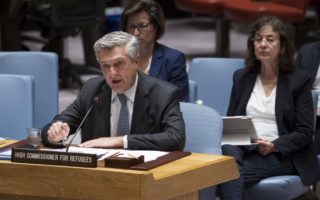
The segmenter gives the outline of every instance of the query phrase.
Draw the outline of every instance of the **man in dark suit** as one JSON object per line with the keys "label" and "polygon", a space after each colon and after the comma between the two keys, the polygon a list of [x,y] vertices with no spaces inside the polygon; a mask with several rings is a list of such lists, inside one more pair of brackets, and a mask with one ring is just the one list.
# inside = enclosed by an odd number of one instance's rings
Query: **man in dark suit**
{"label": "man in dark suit", "polygon": [[[316,41],[318,42],[313,42],[305,44],[300,48],[297,59],[298,64],[299,68],[300,68],[310,73],[313,79],[313,90],[320,92],[320,71],[318,70],[320,65],[320,41]],[[320,109],[319,105],[320,101],[318,99],[317,118],[316,122],[317,120],[315,135],[315,141],[317,153],[320,153],[320,116],[319,118],[320,113]]]}
{"label": "man in dark suit", "polygon": [[303,45],[300,49],[298,55],[298,66],[302,69],[308,71],[312,75],[313,79],[314,80],[315,80],[318,70],[320,63],[320,41],[318,41],[316,42],[308,43]]}
{"label": "man in dark suit", "polygon": [[[133,36],[127,33],[118,31],[110,33],[104,36],[95,43],[94,47],[97,59],[100,65],[104,78],[100,77],[91,79],[84,84],[76,100],[64,111],[59,115],[54,118],[53,122],[45,126],[42,130],[42,138],[45,145],[55,145],[65,139],[70,133],[74,133],[86,114],[89,113],[82,127],[82,147],[94,147],[117,148],[158,150],[170,151],[183,149],[185,142],[185,128],[183,119],[179,104],[179,89],[171,84],[151,77],[137,71],[137,60],[139,56],[139,47],[138,40]],[[117,125],[121,114],[122,104],[121,105],[119,94],[124,94],[127,100],[126,105],[128,114],[129,132],[117,131],[119,128]],[[88,111],[93,104],[92,111]]]}

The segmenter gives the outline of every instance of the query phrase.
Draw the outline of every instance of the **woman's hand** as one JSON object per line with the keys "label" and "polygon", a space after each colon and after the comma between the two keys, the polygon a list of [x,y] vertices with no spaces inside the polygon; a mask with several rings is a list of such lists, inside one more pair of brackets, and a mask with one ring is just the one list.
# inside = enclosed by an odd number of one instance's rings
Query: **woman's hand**
{"label": "woman's hand", "polygon": [[258,152],[262,155],[267,155],[271,153],[276,152],[276,149],[274,145],[271,141],[260,139],[259,139],[254,142],[257,144],[257,148]]}

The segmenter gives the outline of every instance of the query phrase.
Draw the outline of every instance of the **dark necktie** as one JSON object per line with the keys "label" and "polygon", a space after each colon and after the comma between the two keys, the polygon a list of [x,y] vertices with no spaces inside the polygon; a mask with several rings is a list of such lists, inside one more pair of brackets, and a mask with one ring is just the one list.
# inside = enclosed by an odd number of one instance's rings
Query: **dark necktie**
{"label": "dark necktie", "polygon": [[129,133],[129,113],[126,101],[127,101],[127,97],[123,94],[118,94],[118,98],[120,101],[121,105],[118,122],[117,134],[115,135],[119,136],[128,135]]}

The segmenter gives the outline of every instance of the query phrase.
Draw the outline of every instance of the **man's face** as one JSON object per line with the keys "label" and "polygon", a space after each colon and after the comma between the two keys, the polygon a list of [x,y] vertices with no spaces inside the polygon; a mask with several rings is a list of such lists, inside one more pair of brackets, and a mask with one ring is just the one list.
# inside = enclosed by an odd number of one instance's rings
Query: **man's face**
{"label": "man's face", "polygon": [[110,50],[101,49],[98,54],[98,59],[104,78],[111,89],[117,93],[123,93],[132,87],[136,78],[137,60],[131,60],[125,53],[125,47],[115,47]]}

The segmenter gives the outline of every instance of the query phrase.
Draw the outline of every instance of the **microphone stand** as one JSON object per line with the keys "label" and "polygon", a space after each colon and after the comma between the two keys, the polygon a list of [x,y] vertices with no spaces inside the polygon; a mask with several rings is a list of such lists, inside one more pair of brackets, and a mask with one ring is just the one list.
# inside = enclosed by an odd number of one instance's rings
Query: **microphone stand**
{"label": "microphone stand", "polygon": [[95,104],[96,103],[93,103],[82,120],[80,124],[74,134],[69,143],[67,144],[66,153],[68,153],[70,146],[74,139],[78,133],[83,123],[87,117],[91,110]]}

